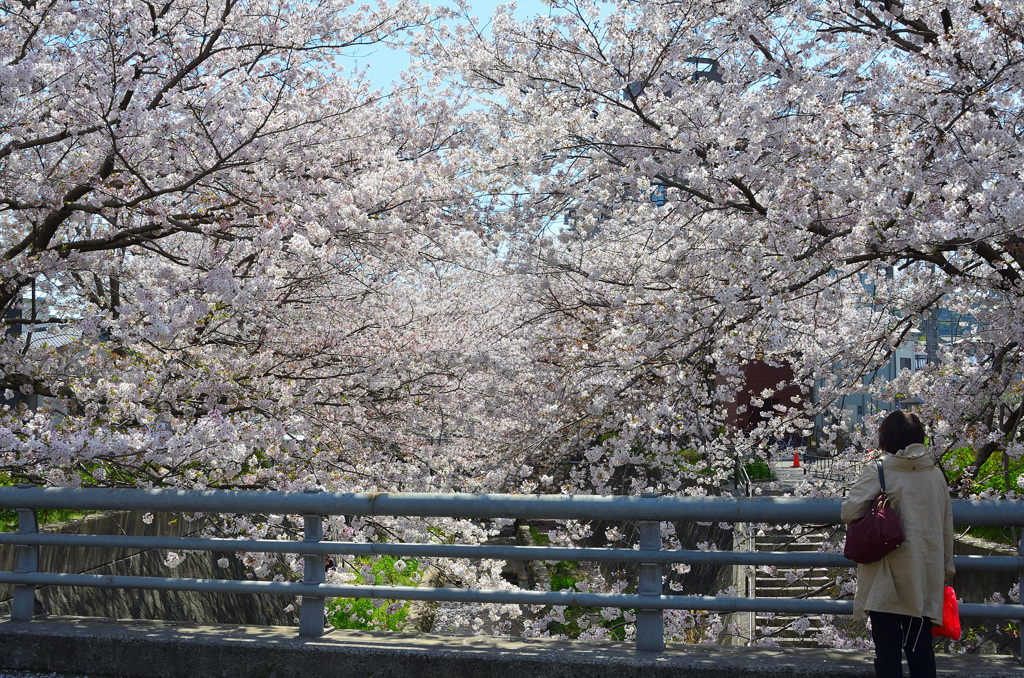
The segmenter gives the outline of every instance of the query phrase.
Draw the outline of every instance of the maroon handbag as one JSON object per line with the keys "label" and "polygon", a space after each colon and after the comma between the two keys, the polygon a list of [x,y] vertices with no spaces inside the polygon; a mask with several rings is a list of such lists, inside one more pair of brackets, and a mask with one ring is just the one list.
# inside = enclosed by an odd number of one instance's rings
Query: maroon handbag
{"label": "maroon handbag", "polygon": [[851,522],[848,526],[844,548],[844,557],[858,563],[868,563],[875,562],[894,550],[906,540],[900,524],[898,516],[886,494],[884,477],[881,460],[875,462],[879,478],[880,492],[865,515]]}

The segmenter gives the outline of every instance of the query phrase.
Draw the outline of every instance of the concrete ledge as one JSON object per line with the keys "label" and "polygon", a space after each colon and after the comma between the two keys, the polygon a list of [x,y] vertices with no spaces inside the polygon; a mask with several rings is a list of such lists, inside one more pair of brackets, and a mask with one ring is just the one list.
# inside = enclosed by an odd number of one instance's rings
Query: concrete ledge
{"label": "concrete ledge", "polygon": [[[298,639],[295,627],[253,627],[53,616],[28,622],[15,622],[0,616],[0,668],[139,678],[219,677],[289,678],[332,675],[383,678],[410,676],[421,678],[501,678],[520,676],[563,678],[658,678],[787,677],[872,678],[874,673],[870,655],[862,652],[805,649],[782,649],[723,646],[674,646],[660,655],[637,653],[626,643],[591,644],[548,640],[525,641],[485,637],[462,638],[422,635],[334,631],[315,641]],[[938,656],[938,675],[945,677],[982,678],[1024,675],[1024,670],[1011,656]]]}

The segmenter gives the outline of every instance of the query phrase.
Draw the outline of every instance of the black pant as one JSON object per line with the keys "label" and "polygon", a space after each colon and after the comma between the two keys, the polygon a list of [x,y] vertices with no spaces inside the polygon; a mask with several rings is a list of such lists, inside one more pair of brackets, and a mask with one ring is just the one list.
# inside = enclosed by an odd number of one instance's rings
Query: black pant
{"label": "black pant", "polygon": [[935,678],[936,670],[930,619],[873,611],[869,612],[876,657],[874,662],[877,678],[902,678],[902,652],[906,653],[911,678]]}

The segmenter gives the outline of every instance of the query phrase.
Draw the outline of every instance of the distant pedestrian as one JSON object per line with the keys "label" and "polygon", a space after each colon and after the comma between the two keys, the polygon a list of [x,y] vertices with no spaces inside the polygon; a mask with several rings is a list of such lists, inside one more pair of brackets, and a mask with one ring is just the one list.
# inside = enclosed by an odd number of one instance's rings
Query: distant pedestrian
{"label": "distant pedestrian", "polygon": [[[882,464],[887,494],[898,516],[906,539],[902,545],[878,561],[858,566],[858,584],[854,604],[854,619],[870,618],[876,657],[874,663],[877,678],[902,678],[902,653],[906,654],[911,678],[935,678],[936,672],[931,626],[942,623],[944,585],[955,573],[953,562],[953,528],[951,504],[947,482],[926,446],[924,427],[915,414],[897,410],[887,416],[879,428],[879,446],[883,451]],[[852,486],[841,510],[842,520],[847,524],[864,515],[881,490],[875,464],[869,464]]]}

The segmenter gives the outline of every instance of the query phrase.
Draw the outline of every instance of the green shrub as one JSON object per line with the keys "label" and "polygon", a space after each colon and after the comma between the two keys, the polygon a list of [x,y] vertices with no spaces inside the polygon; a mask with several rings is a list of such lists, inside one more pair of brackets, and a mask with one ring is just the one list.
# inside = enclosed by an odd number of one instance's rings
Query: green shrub
{"label": "green shrub", "polygon": [[560,591],[566,589],[573,588],[579,579],[577,572],[577,563],[568,561],[560,561],[549,569],[551,591]]}
{"label": "green shrub", "polygon": [[691,448],[687,448],[680,450],[679,454],[684,462],[688,465],[693,466],[698,464],[704,461],[703,456],[697,451]]}
{"label": "green shrub", "polygon": [[745,463],[745,469],[751,481],[774,479],[776,476],[771,466],[766,460],[759,458],[753,458]]}
{"label": "green shrub", "polygon": [[[40,526],[45,525],[70,521],[79,519],[88,515],[90,512],[66,509],[44,509],[37,511],[37,521]],[[14,532],[18,530],[18,517],[16,509],[0,509],[0,532]]]}
{"label": "green shrub", "polygon": [[[599,625],[609,630],[612,640],[625,640],[626,626],[625,617],[621,613],[613,619],[606,619],[599,615],[594,608],[575,606],[566,606],[563,613],[564,623],[552,623],[548,625],[548,631],[553,634],[573,638],[578,638],[588,626]],[[549,567],[551,591],[574,590],[580,579],[579,563],[568,561],[560,561]]]}
{"label": "green shrub", "polygon": [[[1007,488],[1006,482],[1007,470],[1004,466],[1003,456],[1002,452],[996,451],[982,465],[973,482],[970,489],[972,493],[982,493],[989,489],[1003,494],[1008,490],[1018,491],[1021,489],[1016,484],[1017,479],[1024,468],[1024,460],[1010,460],[1008,472],[1011,487]],[[960,483],[965,473],[966,469],[974,463],[975,451],[971,448],[960,448],[949,453],[945,456],[944,463],[947,479],[951,483]]]}
{"label": "green shrub", "polygon": [[[1010,460],[1008,469],[1004,466],[1003,453],[997,450],[982,465],[968,491],[971,494],[980,494],[990,490],[1004,496],[1008,489],[1019,493],[1020,489],[1016,484],[1017,479],[1024,468],[1024,460]],[[943,461],[947,479],[952,484],[961,485],[967,468],[974,463],[975,453],[973,448],[966,447],[948,452]],[[1009,527],[995,526],[977,526],[968,528],[967,534],[977,538],[1016,547],[1013,537],[1013,532]],[[1010,483],[1009,489],[1006,482],[1007,469]]]}
{"label": "green shrub", "polygon": [[[382,630],[398,631],[404,628],[409,609],[410,601],[397,601],[366,599],[339,599],[328,600],[327,609],[327,618],[334,627],[343,629]],[[357,559],[357,563],[370,568],[368,574],[372,573],[374,584],[384,586],[416,586],[417,582],[414,577],[418,570],[418,561],[385,556],[373,558],[367,557]],[[358,574],[353,584],[363,584],[367,583],[363,574]],[[401,564],[396,568],[399,561],[405,565],[403,570]]]}
{"label": "green shrub", "polygon": [[536,526],[530,525],[529,530],[534,544],[538,546],[546,546],[550,545],[550,538],[548,534],[539,531]]}

